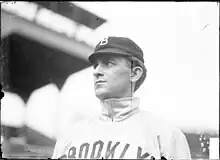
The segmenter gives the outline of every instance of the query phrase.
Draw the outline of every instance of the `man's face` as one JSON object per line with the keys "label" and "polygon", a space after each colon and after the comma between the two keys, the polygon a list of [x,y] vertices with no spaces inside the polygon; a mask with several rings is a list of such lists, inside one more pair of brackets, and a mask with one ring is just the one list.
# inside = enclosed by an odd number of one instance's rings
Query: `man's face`
{"label": "man's face", "polygon": [[131,96],[131,83],[130,79],[131,73],[131,69],[128,67],[127,62],[125,58],[121,56],[111,55],[100,55],[96,57],[96,60],[93,66],[94,68],[94,83],[95,93],[98,98],[102,100],[104,99],[113,98],[120,98],[124,97]]}

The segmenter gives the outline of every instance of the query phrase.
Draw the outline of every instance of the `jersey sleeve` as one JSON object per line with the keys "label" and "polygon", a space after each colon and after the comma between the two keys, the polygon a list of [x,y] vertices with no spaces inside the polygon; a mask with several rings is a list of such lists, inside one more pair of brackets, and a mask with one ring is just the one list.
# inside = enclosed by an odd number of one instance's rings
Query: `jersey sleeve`
{"label": "jersey sleeve", "polygon": [[171,146],[172,153],[171,156],[172,154],[172,159],[175,160],[191,160],[191,155],[190,150],[186,137],[183,132],[179,129],[177,129],[173,131],[172,137],[171,141],[172,139]]}

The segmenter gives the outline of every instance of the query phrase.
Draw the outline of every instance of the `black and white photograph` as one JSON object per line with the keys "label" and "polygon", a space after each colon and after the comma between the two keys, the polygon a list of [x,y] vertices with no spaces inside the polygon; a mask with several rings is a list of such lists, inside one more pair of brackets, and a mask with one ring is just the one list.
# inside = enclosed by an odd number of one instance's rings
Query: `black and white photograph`
{"label": "black and white photograph", "polygon": [[219,2],[179,2],[169,1],[147,2],[123,1],[51,1],[1,1],[1,48],[0,57],[1,105],[1,157],[8,159],[135,159],[162,160],[219,160],[219,17]]}

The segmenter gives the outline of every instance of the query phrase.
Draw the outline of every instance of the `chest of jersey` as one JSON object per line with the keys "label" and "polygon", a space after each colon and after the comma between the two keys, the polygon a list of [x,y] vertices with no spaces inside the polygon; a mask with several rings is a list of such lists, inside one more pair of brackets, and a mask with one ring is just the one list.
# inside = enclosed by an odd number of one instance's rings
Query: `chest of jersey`
{"label": "chest of jersey", "polygon": [[135,159],[160,159],[160,153],[158,144],[156,134],[149,129],[145,127],[139,123],[130,123],[126,122],[126,123],[122,122],[120,123],[106,122],[104,123],[97,123],[91,124],[87,126],[86,125],[79,128],[74,128],[75,132],[70,133],[72,134],[68,144],[65,149],[59,157],[61,158],[92,159],[112,159],[112,158],[116,159],[120,158],[121,159],[126,159],[130,158]]}

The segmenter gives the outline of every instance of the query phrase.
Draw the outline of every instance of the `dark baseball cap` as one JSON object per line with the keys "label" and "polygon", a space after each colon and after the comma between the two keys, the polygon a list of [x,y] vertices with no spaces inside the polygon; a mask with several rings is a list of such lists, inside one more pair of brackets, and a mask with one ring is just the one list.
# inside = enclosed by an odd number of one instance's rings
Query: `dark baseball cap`
{"label": "dark baseball cap", "polygon": [[117,54],[121,55],[132,56],[137,58],[144,63],[143,52],[142,50],[135,42],[128,38],[124,37],[106,37],[97,44],[95,48],[93,53],[88,57],[90,63],[94,63],[94,61],[97,55],[112,54]]}

